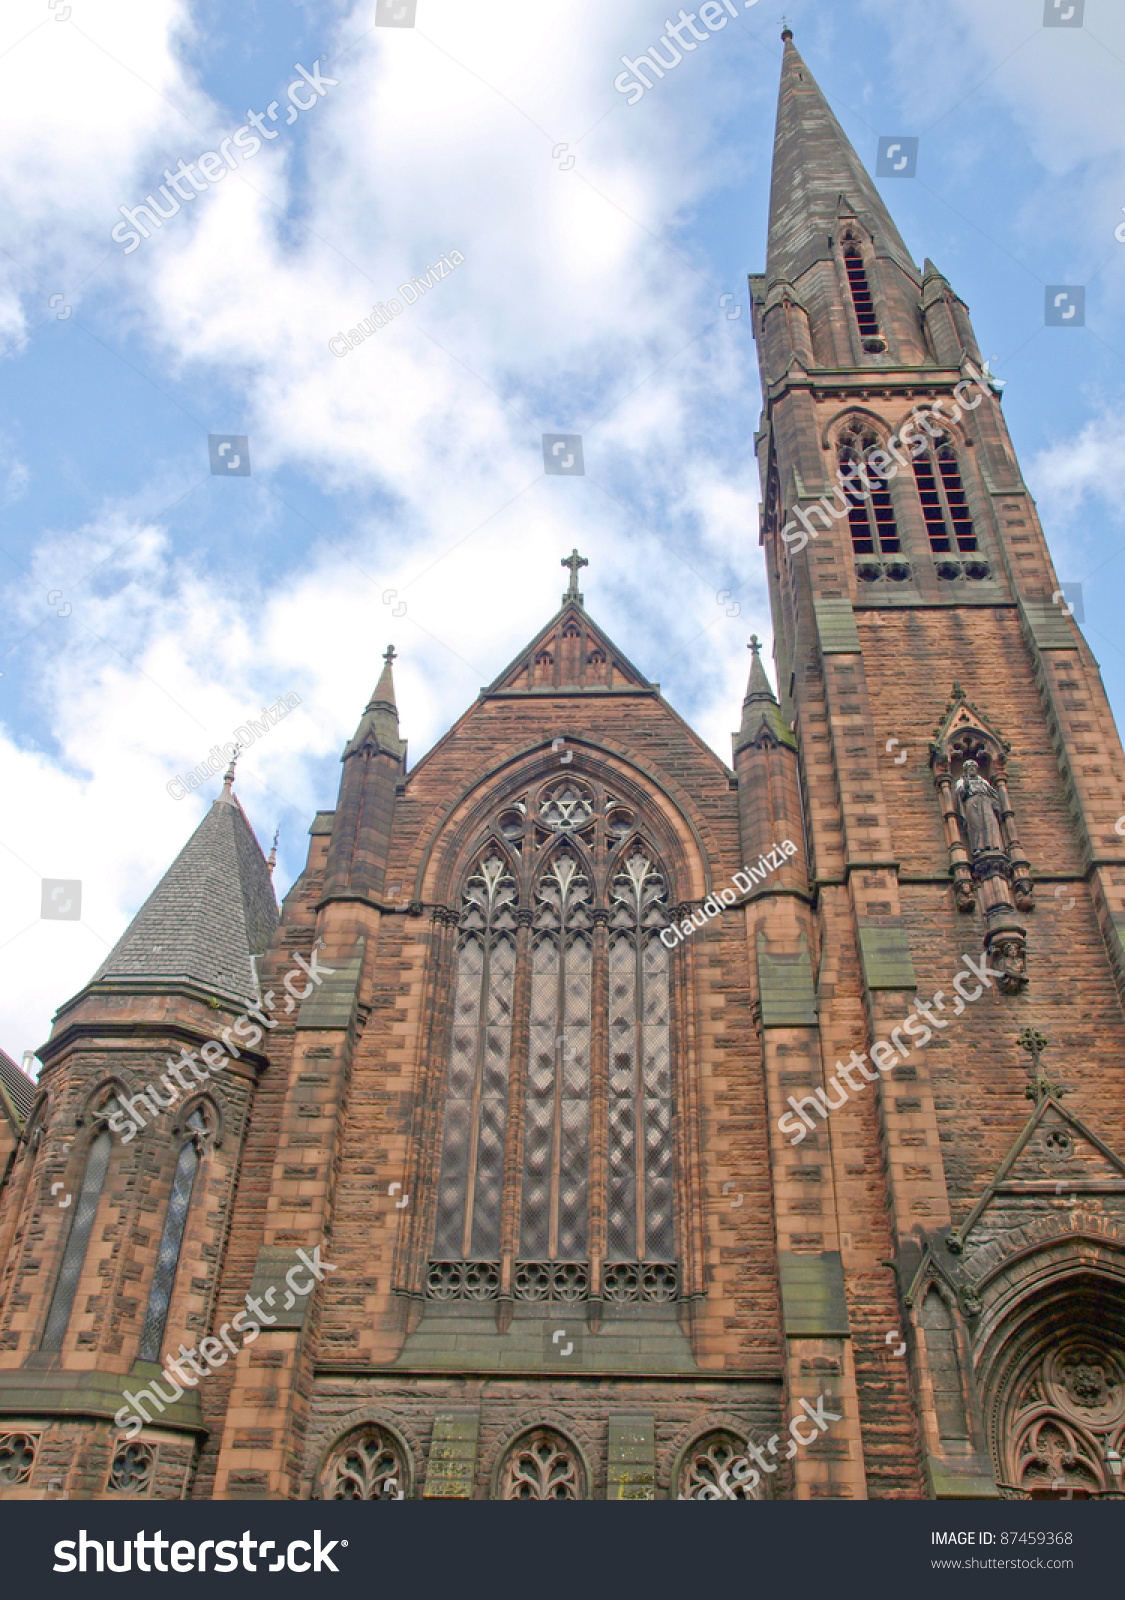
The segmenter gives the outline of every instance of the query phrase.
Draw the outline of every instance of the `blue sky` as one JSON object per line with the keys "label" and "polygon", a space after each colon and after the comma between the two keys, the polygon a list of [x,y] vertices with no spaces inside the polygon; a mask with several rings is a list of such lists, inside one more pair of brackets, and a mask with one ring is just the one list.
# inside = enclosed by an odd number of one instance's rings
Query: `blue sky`
{"label": "blue sky", "polygon": [[[165,786],[281,694],[301,705],[243,756],[238,791],[263,843],[281,826],[279,890],[301,870],[312,812],[334,805],[340,757],[393,638],[403,727],[415,762],[557,606],[572,544],[592,560],[582,579],[589,611],[726,760],[743,693],[750,631],[769,637],[752,443],[761,404],[744,279],[763,266],[781,15],[759,0],[630,106],[613,78],[664,31],[668,9],[645,1],[419,1],[414,28],[377,26],[375,3],[76,0],[69,6],[9,0],[0,19],[3,233],[0,243],[0,906],[0,1044],[15,1056],[45,1039],[52,1010],[87,979],[175,854],[219,785],[175,802]],[[790,0],[795,40],[869,169],[881,134],[919,136],[917,176],[879,183],[915,259],[931,256],[969,305],[1063,581],[1084,583],[1085,629],[1118,714],[1125,705],[1122,397],[1125,374],[1125,165],[1125,10],[1111,0],[1086,0],[1081,27],[1043,27],[1044,0],[951,0],[944,6]],[[274,138],[127,255],[110,231],[182,159],[191,163],[278,100]],[[465,261],[373,339],[337,358],[327,341],[453,250]],[[583,434],[586,477],[543,476],[542,432]],[[1085,285],[1086,327],[1044,327],[1045,285]],[[248,435],[251,476],[212,475],[208,433]],[[80,921],[41,919],[42,878],[82,880]],[[286,126],[286,87],[317,62],[336,83]]]}

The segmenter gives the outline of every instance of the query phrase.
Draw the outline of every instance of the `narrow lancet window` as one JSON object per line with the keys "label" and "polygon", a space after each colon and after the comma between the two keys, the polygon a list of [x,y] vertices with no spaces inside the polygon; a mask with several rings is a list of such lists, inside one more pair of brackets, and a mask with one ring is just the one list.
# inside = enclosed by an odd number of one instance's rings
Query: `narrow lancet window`
{"label": "narrow lancet window", "polygon": [[59,1274],[53,1292],[41,1344],[42,1351],[56,1352],[61,1350],[83,1266],[107,1170],[112,1147],[112,1135],[103,1127],[91,1143]]}
{"label": "narrow lancet window", "polygon": [[155,1362],[159,1361],[199,1158],[196,1136],[204,1131],[203,1115],[197,1109],[189,1118],[187,1124],[193,1135],[181,1149],[176,1168],[138,1352],[138,1359]]}

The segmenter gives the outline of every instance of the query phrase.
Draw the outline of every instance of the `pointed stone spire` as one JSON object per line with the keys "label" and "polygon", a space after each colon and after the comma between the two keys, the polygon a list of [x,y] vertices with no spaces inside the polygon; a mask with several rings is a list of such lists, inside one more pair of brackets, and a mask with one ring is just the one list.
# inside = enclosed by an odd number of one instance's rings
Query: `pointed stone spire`
{"label": "pointed stone spire", "polygon": [[272,882],[272,878],[276,865],[278,840],[279,840],[280,827],[278,826],[275,830],[270,853],[266,863]]}
{"label": "pointed stone spire", "polygon": [[855,216],[873,236],[877,255],[888,254],[915,279],[918,271],[875,186],[792,41],[792,33],[787,27],[782,35],[785,45],[779,96],[771,188],[766,284],[781,276],[796,283],[814,261],[831,257],[830,238],[842,210]]}
{"label": "pointed stone spire", "polygon": [[752,653],[752,663],[743,708],[741,729],[735,739],[734,752],[736,756],[744,748],[759,741],[763,735],[794,750],[797,748],[795,737],[784,721],[780,707],[768,680],[760,655],[761,644],[756,635],[752,635],[748,647]]}
{"label": "pointed stone spire", "polygon": [[378,749],[399,759],[405,754],[406,746],[399,736],[398,714],[394,688],[392,666],[397,654],[392,643],[384,654],[384,666],[374,691],[366,707],[355,734],[343,753],[342,760],[360,749],[369,741]]}

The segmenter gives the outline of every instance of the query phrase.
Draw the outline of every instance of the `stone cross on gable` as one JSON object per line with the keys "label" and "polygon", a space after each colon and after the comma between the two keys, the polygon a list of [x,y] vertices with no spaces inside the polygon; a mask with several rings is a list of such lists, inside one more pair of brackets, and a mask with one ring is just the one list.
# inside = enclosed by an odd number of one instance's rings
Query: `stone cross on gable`
{"label": "stone cross on gable", "polygon": [[578,574],[580,569],[589,565],[589,560],[580,556],[575,547],[570,556],[561,560],[560,564],[570,569],[570,580],[568,589],[564,595],[564,601],[575,600],[581,604],[583,598],[578,588]]}
{"label": "stone cross on gable", "polygon": [[1036,1029],[1028,1027],[1017,1038],[1018,1045],[1028,1053],[1032,1062],[1032,1080],[1025,1088],[1025,1097],[1037,1103],[1048,1097],[1058,1099],[1071,1091],[1045,1073],[1039,1058],[1050,1041]]}

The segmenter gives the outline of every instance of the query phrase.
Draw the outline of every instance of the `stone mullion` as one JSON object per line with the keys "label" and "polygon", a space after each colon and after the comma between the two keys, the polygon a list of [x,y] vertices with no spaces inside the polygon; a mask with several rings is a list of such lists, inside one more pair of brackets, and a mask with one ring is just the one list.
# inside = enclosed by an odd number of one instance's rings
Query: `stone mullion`
{"label": "stone mullion", "polygon": [[530,1036],[532,912],[526,908],[518,913],[517,947],[508,1085],[504,1174],[501,1213],[501,1300],[510,1302],[513,1297],[514,1265],[519,1253],[520,1205],[526,1108],[526,1091]]}
{"label": "stone mullion", "polygon": [[587,1228],[591,1300],[601,1302],[602,1273],[607,1245],[608,1136],[608,956],[609,940],[607,911],[595,911],[592,952],[591,1010],[589,1044],[589,1121],[588,1143]]}

